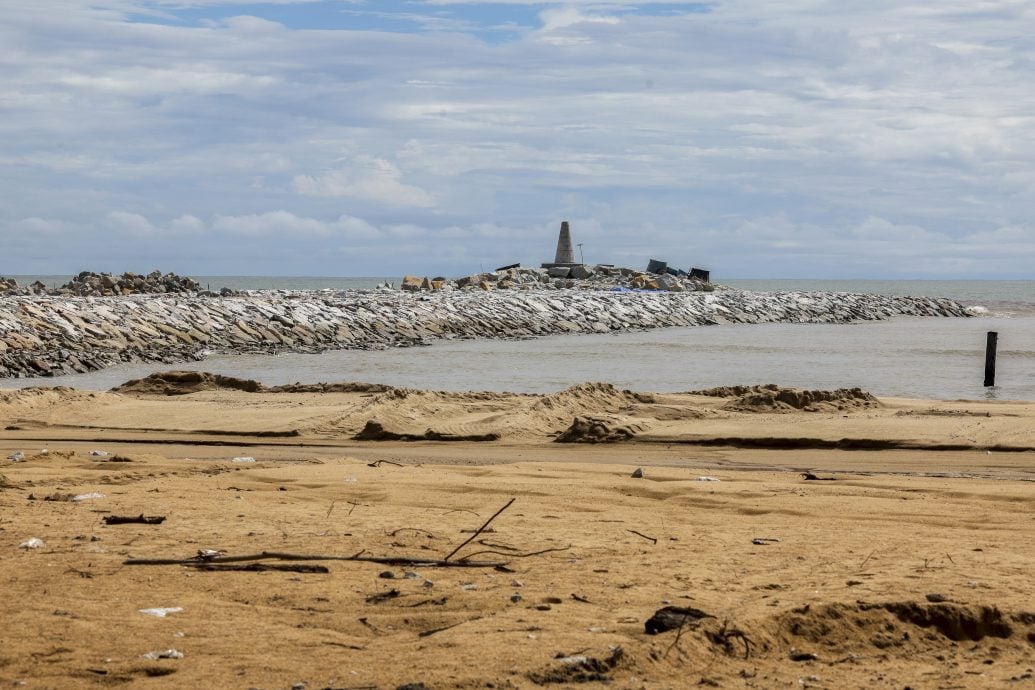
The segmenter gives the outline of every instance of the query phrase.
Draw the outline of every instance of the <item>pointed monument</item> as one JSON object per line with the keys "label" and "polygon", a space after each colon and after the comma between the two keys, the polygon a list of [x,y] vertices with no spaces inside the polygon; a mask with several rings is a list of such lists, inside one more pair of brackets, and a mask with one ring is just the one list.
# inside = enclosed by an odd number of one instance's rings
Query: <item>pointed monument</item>
{"label": "pointed monument", "polygon": [[560,230],[554,262],[541,264],[542,267],[550,269],[555,268],[561,269],[566,268],[572,268],[581,264],[576,262],[574,248],[572,241],[569,223],[566,221],[562,221]]}
{"label": "pointed monument", "polygon": [[569,223],[564,220],[561,224],[554,263],[557,264],[575,264],[575,255],[571,237]]}

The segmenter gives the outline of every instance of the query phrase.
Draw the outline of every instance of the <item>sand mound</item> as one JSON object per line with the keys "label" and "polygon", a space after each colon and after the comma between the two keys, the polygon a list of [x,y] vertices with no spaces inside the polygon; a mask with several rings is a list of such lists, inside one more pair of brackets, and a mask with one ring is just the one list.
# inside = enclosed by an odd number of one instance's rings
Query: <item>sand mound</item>
{"label": "sand mound", "polygon": [[634,424],[621,424],[615,420],[598,417],[576,417],[570,426],[556,438],[556,442],[563,443],[611,443],[631,440],[644,429],[644,425]]}
{"label": "sand mound", "polygon": [[722,407],[732,411],[751,412],[828,411],[854,408],[873,408],[882,406],[879,400],[872,395],[858,388],[838,389],[832,391],[814,390],[803,390],[781,387],[773,383],[759,386],[737,386],[721,387],[691,392],[696,395],[735,398]]}
{"label": "sand mound", "polygon": [[259,392],[264,390],[264,385],[254,380],[242,379],[205,372],[187,371],[170,371],[156,373],[142,379],[134,379],[112,389],[110,391],[124,394],[163,395],[167,396],[182,395],[203,391],[229,389],[250,392]]}
{"label": "sand mound", "polygon": [[850,648],[856,650],[867,647],[886,653],[893,651],[905,655],[945,648],[947,642],[980,641],[987,637],[1006,640],[1014,637],[1025,640],[1030,632],[1031,614],[1019,613],[1009,616],[994,606],[941,602],[937,603],[893,602],[873,603],[857,602],[852,604],[834,603],[797,608],[779,615],[776,619],[776,635],[786,644],[799,647],[810,646],[811,652],[823,659],[823,652],[838,653]]}
{"label": "sand mound", "polygon": [[630,393],[618,390],[613,385],[605,383],[588,382],[572,386],[559,392],[540,396],[528,408],[528,413],[540,422],[549,424],[564,423],[576,416],[598,413],[617,413],[627,410],[636,400]]}
{"label": "sand mound", "polygon": [[83,391],[68,387],[31,387],[23,389],[7,390],[0,390],[0,410],[12,413],[22,412],[82,401],[94,401],[103,398],[105,394]]}

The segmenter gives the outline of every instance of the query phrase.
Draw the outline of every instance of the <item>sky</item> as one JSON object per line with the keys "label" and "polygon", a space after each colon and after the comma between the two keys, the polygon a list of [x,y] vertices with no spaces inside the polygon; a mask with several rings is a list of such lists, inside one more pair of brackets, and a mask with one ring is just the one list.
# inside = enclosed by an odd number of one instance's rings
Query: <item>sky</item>
{"label": "sky", "polygon": [[567,220],[585,261],[641,268],[653,257],[680,268],[701,267],[720,278],[1030,279],[1035,265],[1035,4],[1029,0],[764,0],[559,2],[443,0],[4,0],[0,13],[0,275],[166,270],[191,275],[388,276],[407,274],[458,276],[519,262],[529,266],[552,260],[561,220]]}

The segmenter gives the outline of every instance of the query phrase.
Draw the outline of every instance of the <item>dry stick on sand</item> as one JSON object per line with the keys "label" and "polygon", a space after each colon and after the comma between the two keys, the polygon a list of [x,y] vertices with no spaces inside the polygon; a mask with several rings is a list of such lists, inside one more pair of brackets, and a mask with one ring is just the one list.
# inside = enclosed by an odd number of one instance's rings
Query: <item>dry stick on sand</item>
{"label": "dry stick on sand", "polygon": [[453,556],[485,530],[493,520],[510,506],[517,498],[511,498],[506,504],[495,513],[479,528],[466,540],[441,560],[444,562],[448,562],[451,557]]}
{"label": "dry stick on sand", "polygon": [[632,533],[645,539],[652,541],[652,543],[656,545],[658,540],[656,538],[648,536],[635,530],[627,529],[627,531]]}
{"label": "dry stick on sand", "polygon": [[255,554],[232,556],[228,555],[206,556],[197,556],[185,559],[169,558],[149,558],[127,559],[124,565],[178,565],[195,566],[213,563],[228,563],[264,560],[308,561],[323,560],[369,562],[387,565],[416,565],[430,567],[498,567],[507,565],[502,561],[451,561],[423,558],[366,556],[359,554],[348,556],[329,554],[301,554],[282,552],[265,551]]}
{"label": "dry stick on sand", "polygon": [[400,467],[404,467],[403,464],[387,460],[382,459],[369,463],[368,462],[368,467],[372,467],[377,468],[384,464],[388,464]]}

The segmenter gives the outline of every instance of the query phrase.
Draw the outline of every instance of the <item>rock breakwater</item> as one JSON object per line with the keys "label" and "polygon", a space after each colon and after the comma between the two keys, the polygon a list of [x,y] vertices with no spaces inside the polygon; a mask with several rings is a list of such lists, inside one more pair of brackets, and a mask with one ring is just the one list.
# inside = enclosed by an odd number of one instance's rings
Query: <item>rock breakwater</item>
{"label": "rock breakwater", "polygon": [[226,297],[186,295],[104,297],[0,296],[0,378],[50,376],[91,371],[124,362],[147,361],[169,363],[202,359],[211,354],[236,354],[283,351],[318,352],[330,349],[370,349],[427,344],[439,339],[464,338],[509,339],[569,333],[592,333],[713,324],[785,322],[836,323],[885,319],[897,316],[960,317],[969,315],[962,305],[947,299],[836,293],[771,293],[718,290],[714,292],[620,292],[571,290],[415,293],[393,292],[258,292]]}

